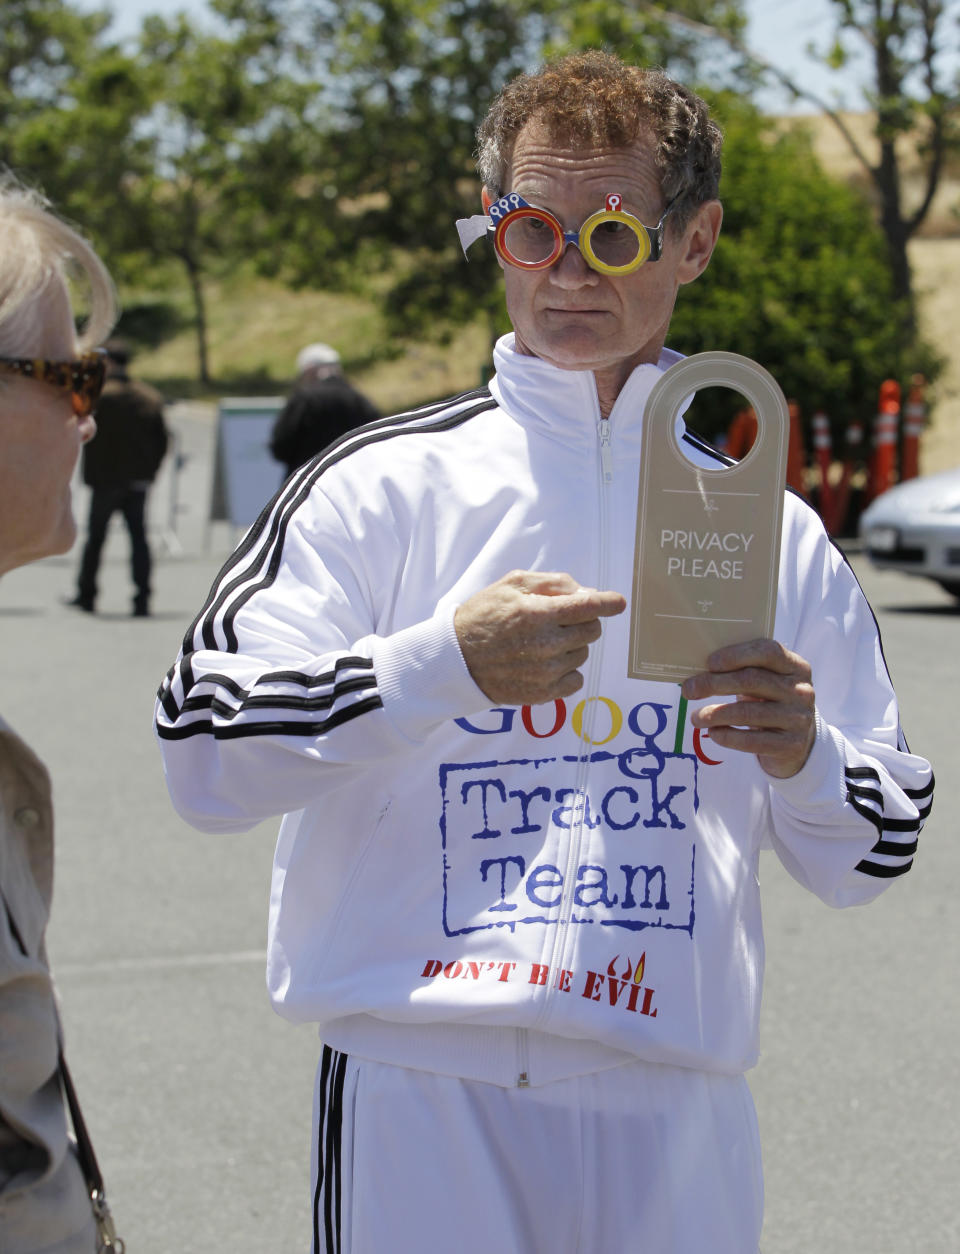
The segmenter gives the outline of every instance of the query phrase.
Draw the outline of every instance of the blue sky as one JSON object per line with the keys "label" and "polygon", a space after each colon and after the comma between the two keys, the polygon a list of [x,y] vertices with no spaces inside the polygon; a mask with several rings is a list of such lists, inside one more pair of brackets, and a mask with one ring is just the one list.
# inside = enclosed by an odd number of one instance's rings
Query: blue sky
{"label": "blue sky", "polygon": [[[857,78],[855,69],[846,71],[842,76],[832,74],[817,65],[804,51],[811,41],[821,48],[829,44],[833,29],[832,6],[829,0],[746,0],[750,44],[759,54],[793,75],[799,76],[810,89],[833,103],[840,89],[842,104],[851,108],[862,107],[856,90]],[[206,7],[202,0],[76,0],[79,8],[110,7],[114,12],[117,33],[128,34],[135,32],[143,16],[149,13],[171,14],[181,10],[202,14]],[[771,89],[758,99],[761,106],[771,112],[810,111],[810,105],[792,103],[783,91]]]}

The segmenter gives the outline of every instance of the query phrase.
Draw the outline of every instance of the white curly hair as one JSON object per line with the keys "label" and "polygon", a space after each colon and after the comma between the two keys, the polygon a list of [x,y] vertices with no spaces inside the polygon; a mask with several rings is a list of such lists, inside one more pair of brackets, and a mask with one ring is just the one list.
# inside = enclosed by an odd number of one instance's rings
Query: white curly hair
{"label": "white curly hair", "polygon": [[104,264],[89,243],[78,232],[54,213],[45,197],[21,183],[11,172],[0,173],[0,356],[27,357],[35,355],[37,345],[42,342],[42,320],[47,303],[45,298],[54,284],[61,284],[69,293],[69,278],[83,282],[88,313],[76,344],[81,353],[100,344],[109,334],[117,318],[117,303],[114,285]]}

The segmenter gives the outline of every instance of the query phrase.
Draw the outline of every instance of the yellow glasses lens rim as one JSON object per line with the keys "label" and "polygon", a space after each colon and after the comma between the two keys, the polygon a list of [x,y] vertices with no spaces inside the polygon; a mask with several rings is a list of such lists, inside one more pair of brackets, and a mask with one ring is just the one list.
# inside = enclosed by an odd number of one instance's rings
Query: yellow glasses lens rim
{"label": "yellow glasses lens rim", "polygon": [[[647,231],[636,217],[625,212],[604,210],[591,215],[583,224],[580,231],[580,248],[591,267],[603,274],[612,275],[624,275],[639,269],[648,259],[651,253],[651,244]],[[638,242],[638,252],[632,261],[623,266],[613,266],[601,260],[594,251],[591,242],[593,232],[601,223],[611,221],[621,222],[634,232]]]}

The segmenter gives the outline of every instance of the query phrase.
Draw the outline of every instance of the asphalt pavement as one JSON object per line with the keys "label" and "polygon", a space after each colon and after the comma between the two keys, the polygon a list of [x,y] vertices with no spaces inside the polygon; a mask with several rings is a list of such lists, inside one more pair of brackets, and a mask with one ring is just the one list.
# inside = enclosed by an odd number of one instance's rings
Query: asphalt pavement
{"label": "asphalt pavement", "polygon": [[[0,581],[0,643],[5,659],[2,712],[48,763],[54,779],[57,823],[57,883],[49,946],[63,1005],[68,1054],[128,1254],[304,1254],[310,1243],[308,1171],[313,1074],[320,1045],[313,1030],[286,1025],[269,1008],[264,983],[265,923],[275,822],[242,835],[204,836],[182,823],[170,806],[152,733],[153,693],[236,536],[228,525],[209,522],[214,426],[212,410],[178,405],[170,413],[183,463],[175,476],[170,458],[150,499],[150,527],[156,559],[154,616],[132,620],[126,534],[116,518],[105,551],[100,602],[95,617],[69,609],[79,551],[13,572]],[[801,889],[768,854],[761,865],[768,956],[759,1066],[751,1075],[764,1141],[767,1198],[763,1254],[956,1254],[960,1247],[957,1189],[960,1071],[954,1033],[960,1029],[956,892],[960,871],[955,815],[960,809],[955,742],[960,690],[958,606],[933,584],[874,572],[855,554],[852,559],[878,615],[909,741],[938,771],[937,801],[913,871],[870,907],[832,912]],[[77,517],[85,518],[86,489],[77,489]]]}

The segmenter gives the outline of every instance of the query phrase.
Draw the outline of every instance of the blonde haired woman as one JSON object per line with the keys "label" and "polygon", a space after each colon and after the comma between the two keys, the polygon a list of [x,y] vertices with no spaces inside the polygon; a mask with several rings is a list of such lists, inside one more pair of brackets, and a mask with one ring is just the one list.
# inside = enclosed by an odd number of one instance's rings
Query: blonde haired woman
{"label": "blonde haired woman", "polygon": [[[111,330],[116,312],[113,285],[103,264],[85,240],[52,212],[46,202],[7,174],[0,177],[0,575],[29,561],[69,550],[76,535],[70,484],[81,446],[96,433],[93,410],[103,379],[102,359],[93,350]],[[92,1254],[99,1247],[88,1187],[68,1135],[60,1065],[60,1029],[44,941],[51,900],[53,853],[50,781],[44,766],[0,717],[0,1173],[0,1249],[6,1254]],[[70,280],[85,286],[88,312],[82,333],[76,333],[70,293]]]}

